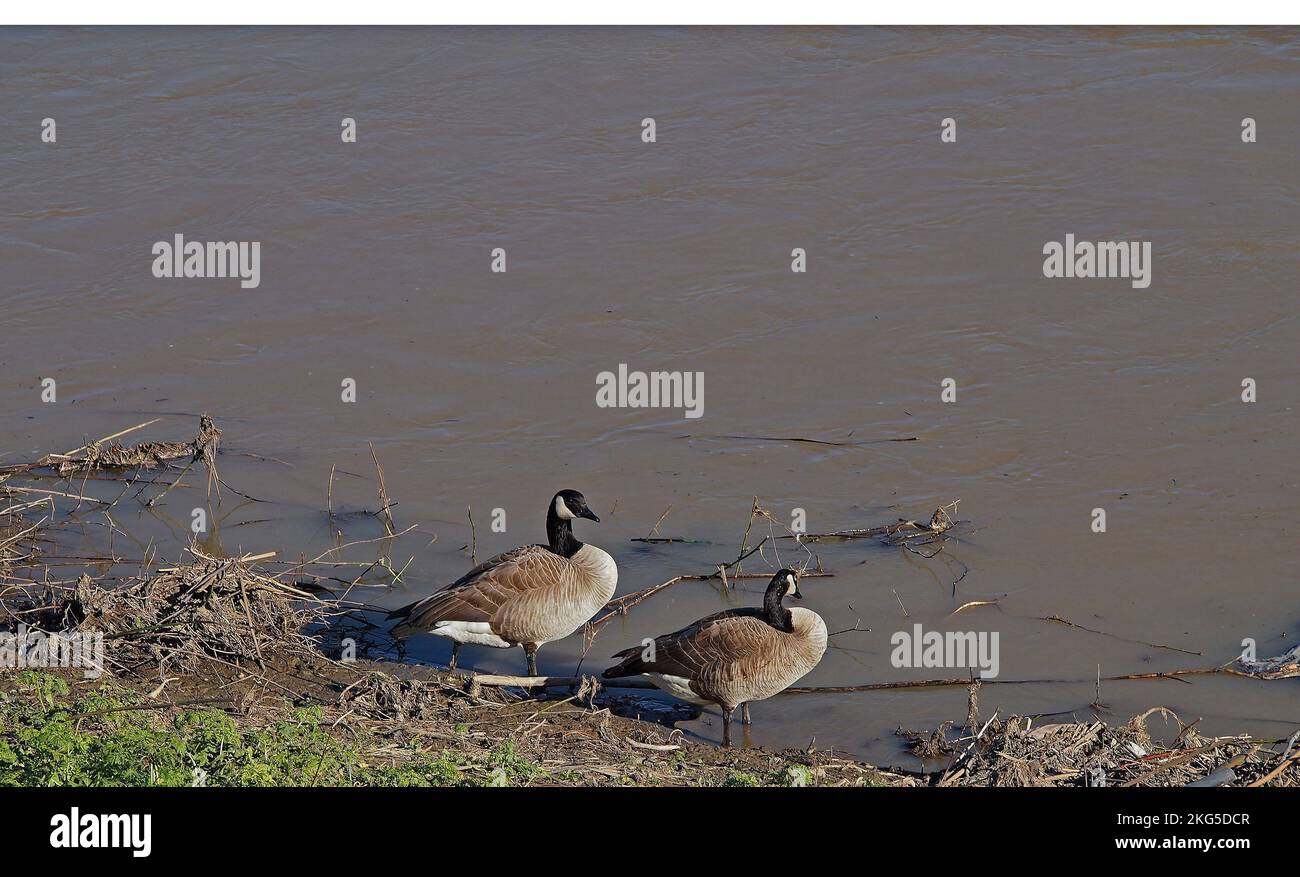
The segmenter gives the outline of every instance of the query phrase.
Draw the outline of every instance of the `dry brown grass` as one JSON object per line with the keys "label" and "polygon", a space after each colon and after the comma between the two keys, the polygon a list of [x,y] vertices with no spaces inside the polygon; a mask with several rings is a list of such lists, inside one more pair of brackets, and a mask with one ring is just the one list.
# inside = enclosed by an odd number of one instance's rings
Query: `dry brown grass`
{"label": "dry brown grass", "polygon": [[[1203,780],[1231,785],[1300,785],[1300,751],[1294,738],[1281,748],[1241,737],[1206,738],[1161,707],[1118,727],[1097,721],[1040,725],[1015,717],[978,724],[975,698],[961,734],[944,728],[912,735],[918,756],[947,761],[940,770],[881,769],[830,753],[717,748],[690,739],[667,724],[636,720],[641,704],[633,695],[612,693],[587,676],[556,694],[404,665],[334,660],[341,620],[357,620],[358,605],[320,597],[290,579],[311,561],[271,574],[262,567],[271,554],[214,557],[192,544],[185,562],[113,580],[81,575],[69,583],[55,581],[41,554],[54,508],[50,493],[15,488],[4,481],[28,470],[22,466],[0,471],[0,630],[14,630],[20,623],[49,632],[102,633],[111,683],[136,690],[144,707],[164,715],[205,703],[250,724],[273,720],[293,705],[319,705],[333,733],[367,741],[367,757],[396,763],[440,751],[470,754],[504,742],[542,768],[528,779],[537,784],[725,785],[744,784],[1081,786],[1102,780],[1108,785],[1180,785]],[[128,448],[106,439],[38,463],[66,475],[114,467],[140,467],[188,456],[192,465],[202,459],[215,479],[212,457],[220,431],[205,417],[191,442],[153,442]],[[882,537],[910,542],[940,539],[953,522],[942,508],[925,524],[906,521],[883,528],[820,535],[824,538]],[[1165,746],[1154,744],[1147,724],[1156,711],[1178,724],[1177,736]],[[760,544],[711,575],[740,575],[739,563]],[[1294,662],[1276,658],[1267,671],[1294,672]],[[636,603],[625,597],[608,607],[610,615]]]}

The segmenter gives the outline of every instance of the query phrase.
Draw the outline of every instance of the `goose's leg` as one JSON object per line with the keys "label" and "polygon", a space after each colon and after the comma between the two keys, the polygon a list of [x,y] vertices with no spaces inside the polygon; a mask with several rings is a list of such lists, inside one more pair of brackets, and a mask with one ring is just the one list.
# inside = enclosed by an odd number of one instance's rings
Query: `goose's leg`
{"label": "goose's leg", "polygon": [[460,642],[454,642],[448,666],[448,669],[454,671],[457,667],[458,654],[462,645]]}
{"label": "goose's leg", "polygon": [[732,745],[731,740],[731,724],[734,708],[729,709],[724,707],[722,710],[723,722],[723,747],[729,747]]}
{"label": "goose's leg", "polygon": [[528,667],[528,675],[534,677],[539,675],[537,671],[536,657],[539,647],[537,643],[523,643],[522,645],[526,655]]}

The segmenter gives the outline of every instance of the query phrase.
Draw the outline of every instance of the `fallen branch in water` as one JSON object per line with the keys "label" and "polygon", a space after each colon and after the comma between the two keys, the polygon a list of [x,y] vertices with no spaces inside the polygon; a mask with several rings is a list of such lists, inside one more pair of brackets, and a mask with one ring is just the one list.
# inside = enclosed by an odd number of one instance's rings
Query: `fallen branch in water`
{"label": "fallen branch in water", "polygon": [[[720,581],[724,589],[732,588],[731,582],[743,579],[766,579],[772,577],[770,573],[748,574],[739,571],[741,562],[759,551],[771,538],[766,536],[752,548],[745,550],[749,532],[748,527],[742,543],[742,550],[736,559],[727,563],[719,563],[716,571],[705,574],[687,574],[675,576],[661,583],[610,601],[602,608],[603,614],[583,626],[584,641],[578,664],[579,670],[589,652],[600,629],[614,617],[627,614],[628,610],[661,592],[683,581]],[[801,571],[800,577],[829,577],[835,575],[820,569],[813,571]],[[756,496],[751,511],[751,523],[756,514],[768,516],[767,512],[759,507]],[[728,578],[727,570],[734,567],[737,571]]]}
{"label": "fallen branch in water", "polygon": [[817,542],[825,540],[848,540],[868,538],[883,539],[891,544],[900,544],[909,540],[922,539],[928,542],[952,529],[956,522],[954,517],[960,499],[936,508],[927,524],[901,518],[895,523],[868,528],[855,528],[823,533],[801,534],[777,537],[783,539],[794,539],[801,542]]}
{"label": "fallen branch in water", "polygon": [[[888,682],[843,686],[790,687],[782,693],[806,694],[811,693],[843,693],[958,686],[967,687],[971,684],[970,678],[948,678],[928,680]],[[1213,675],[1226,675],[1253,678],[1253,674],[1235,670],[1228,666],[1183,669],[1172,671],[1130,674],[1102,677],[1095,681],[1136,681],[1162,679],[1181,681],[1183,676]],[[981,679],[981,685],[1081,684],[1094,681],[1093,679],[993,679]]]}
{"label": "fallen branch in water", "polygon": [[[458,673],[456,675],[469,683],[497,687],[542,688],[562,688],[579,687],[585,683],[590,685],[593,677],[575,676],[562,677],[558,676],[540,676],[534,677],[490,674]],[[655,689],[654,685],[648,681],[632,677],[623,679],[600,681],[601,686],[609,688],[642,689]]]}
{"label": "fallen branch in water", "polygon": [[843,447],[860,447],[886,443],[895,443],[919,441],[919,437],[914,436],[852,441],[834,441],[795,436],[789,437],[777,437],[746,435],[687,434],[677,437],[681,439],[741,440],[770,442],[783,442],[806,443],[826,446]]}
{"label": "fallen branch in water", "polygon": [[215,451],[221,432],[207,414],[200,417],[200,428],[196,437],[188,442],[146,442],[131,446],[122,445],[117,439],[129,433],[157,423],[159,419],[150,420],[92,442],[62,454],[48,454],[35,462],[0,467],[0,475],[19,474],[40,469],[52,469],[62,476],[108,469],[140,468],[151,469],[165,465],[168,461],[189,456],[194,461]]}
{"label": "fallen branch in water", "polygon": [[[725,580],[724,573],[720,571],[706,574],[686,574],[676,576],[659,584],[628,594],[610,601],[601,609],[604,613],[587,625],[593,631],[597,630],[615,616],[627,614],[628,610],[655,595],[683,581],[696,581]],[[764,573],[731,575],[731,580],[744,579],[770,579],[772,574]],[[834,573],[823,571],[806,571],[800,577],[818,578],[833,577]],[[755,546],[746,556],[757,551],[759,546]],[[735,561],[730,564],[722,564],[720,568],[734,565]]]}
{"label": "fallen branch in water", "polygon": [[673,507],[671,503],[660,516],[646,537],[648,540],[657,536],[660,526],[671,511]]}
{"label": "fallen branch in water", "polygon": [[1049,616],[1041,617],[1037,620],[1059,623],[1074,628],[1128,642],[1144,645],[1149,647],[1179,652],[1192,655],[1201,656],[1203,653],[1167,645],[1126,638],[1104,631],[1084,626],[1070,621],[1056,614]]}
{"label": "fallen branch in water", "polygon": [[91,502],[107,506],[112,503],[92,497],[58,491],[10,485],[5,485],[4,489],[6,492],[25,493],[32,493],[49,497],[58,496],[82,501]]}
{"label": "fallen branch in water", "polygon": [[610,601],[603,608],[604,614],[592,621],[588,622],[587,627],[590,633],[590,638],[594,638],[595,632],[612,618],[618,615],[625,615],[629,609],[660,592],[691,577],[679,575],[661,583]]}

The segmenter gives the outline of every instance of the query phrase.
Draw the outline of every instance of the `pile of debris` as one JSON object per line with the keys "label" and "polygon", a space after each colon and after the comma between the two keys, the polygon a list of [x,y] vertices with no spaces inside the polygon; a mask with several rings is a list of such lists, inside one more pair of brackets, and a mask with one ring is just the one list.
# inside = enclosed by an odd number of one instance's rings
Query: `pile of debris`
{"label": "pile of debris", "polygon": [[[1246,736],[1206,738],[1165,707],[1156,707],[1119,726],[1110,726],[1100,721],[1043,724],[1037,725],[1027,718],[991,719],[978,732],[954,741],[941,733],[901,732],[910,739],[913,752],[922,758],[952,757],[948,768],[924,774],[911,773],[932,785],[951,786],[1300,786],[1300,731],[1277,751]],[[1147,727],[1148,718],[1158,713],[1181,728],[1169,745],[1155,743]]]}
{"label": "pile of debris", "polygon": [[11,584],[4,598],[9,620],[20,619],[30,628],[61,634],[101,635],[106,644],[106,670],[120,677],[165,678],[170,672],[196,679],[286,671],[291,668],[329,663],[322,656],[317,638],[306,632],[327,623],[339,608],[255,569],[252,564],[269,555],[228,558],[206,557],[192,546],[195,561],[110,583],[82,574],[72,586],[29,585],[21,589]]}
{"label": "pile of debris", "polygon": [[200,428],[195,438],[187,442],[167,441],[154,441],[131,445],[125,445],[116,440],[121,436],[157,422],[152,420],[61,454],[48,454],[34,462],[0,467],[0,476],[20,474],[36,470],[52,470],[62,476],[88,473],[105,469],[153,469],[165,465],[168,461],[188,457],[193,461],[203,458],[212,467],[217,451],[221,432],[209,415],[205,414],[200,417]]}

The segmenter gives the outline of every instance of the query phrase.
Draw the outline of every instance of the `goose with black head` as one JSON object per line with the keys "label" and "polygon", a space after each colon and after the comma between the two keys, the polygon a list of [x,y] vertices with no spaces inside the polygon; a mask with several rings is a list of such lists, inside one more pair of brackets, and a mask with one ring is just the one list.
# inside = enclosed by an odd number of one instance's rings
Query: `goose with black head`
{"label": "goose with black head", "polygon": [[762,608],[733,609],[710,615],[679,631],[657,637],[652,644],[630,648],[613,656],[623,660],[601,674],[608,679],[642,675],[661,689],[681,699],[699,705],[717,704],[723,712],[723,745],[729,747],[731,718],[737,706],[743,706],[742,722],[749,725],[749,702],[771,698],[817,667],[829,642],[825,622],[816,612],[800,607],[786,608],[784,598],[802,599],[796,572],[783,568],[772,577],[766,590]]}
{"label": "goose with black head", "polygon": [[453,640],[450,668],[454,670],[461,645],[468,643],[499,648],[524,647],[530,676],[537,676],[536,655],[541,644],[568,636],[588,621],[613,596],[617,583],[617,567],[612,557],[600,548],[580,542],[573,534],[573,521],[580,518],[600,522],[580,492],[566,489],[555,494],[549,505],[546,520],[548,543],[520,547],[493,557],[430,596],[389,613],[389,619],[400,619],[391,631],[396,638],[423,632]]}

